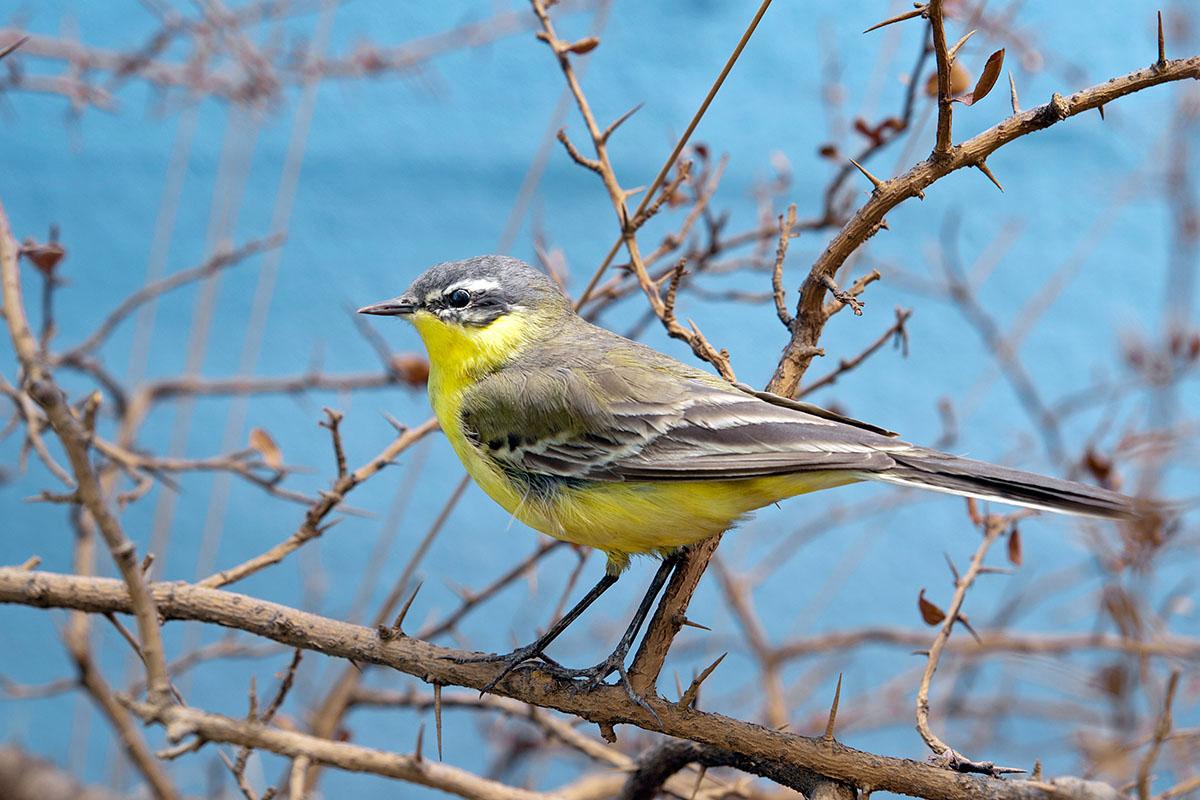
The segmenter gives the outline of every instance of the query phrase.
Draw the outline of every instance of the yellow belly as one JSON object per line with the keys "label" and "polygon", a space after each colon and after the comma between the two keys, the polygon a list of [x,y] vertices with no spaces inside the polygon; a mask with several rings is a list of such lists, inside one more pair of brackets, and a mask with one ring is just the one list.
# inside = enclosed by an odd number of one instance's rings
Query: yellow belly
{"label": "yellow belly", "polygon": [[748,479],[691,481],[596,483],[584,488],[563,490],[544,508],[513,511],[516,516],[530,526],[561,539],[598,548],[606,552],[614,566],[623,567],[631,554],[664,553],[684,545],[693,544],[729,529],[751,511],[794,495],[854,482],[846,473],[822,472]]}
{"label": "yellow belly", "polygon": [[555,538],[604,550],[614,567],[622,568],[633,554],[662,553],[703,540],[728,529],[753,510],[794,495],[855,482],[856,478],[844,472],[814,472],[746,479],[646,482],[594,482],[578,488],[563,487],[547,498],[528,496],[463,435],[458,420],[461,394],[442,383],[435,386],[436,375],[431,377],[431,399],[443,430],[472,478],[490,497],[520,521]]}

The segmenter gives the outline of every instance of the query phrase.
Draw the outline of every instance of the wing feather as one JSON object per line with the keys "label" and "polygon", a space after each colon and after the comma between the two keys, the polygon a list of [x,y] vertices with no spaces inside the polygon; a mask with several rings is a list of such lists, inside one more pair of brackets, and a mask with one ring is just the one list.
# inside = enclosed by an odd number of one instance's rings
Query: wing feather
{"label": "wing feather", "polygon": [[461,421],[479,448],[507,471],[531,473],[555,478],[603,481],[648,480],[693,480],[746,478],[804,471],[843,470],[877,472],[895,465],[888,452],[909,450],[912,446],[870,428],[843,423],[836,415],[816,416],[797,404],[780,404],[699,375],[679,375],[647,365],[630,370],[602,361],[589,363],[586,370],[568,363],[549,368],[504,370],[477,382],[464,399]]}

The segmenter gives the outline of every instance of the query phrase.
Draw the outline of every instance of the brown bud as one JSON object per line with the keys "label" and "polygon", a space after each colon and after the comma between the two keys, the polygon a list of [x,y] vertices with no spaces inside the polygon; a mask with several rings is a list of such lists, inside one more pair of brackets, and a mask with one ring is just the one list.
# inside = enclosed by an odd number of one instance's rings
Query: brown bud
{"label": "brown bud", "polygon": [[[951,66],[949,92],[952,97],[964,92],[969,88],[971,81],[970,74],[960,61],[956,60]],[[927,81],[925,89],[927,96],[938,97],[938,78],[935,70]]]}
{"label": "brown bud", "polygon": [[574,42],[566,47],[566,51],[577,55],[581,55],[589,52],[594,49],[599,45],[600,41],[596,36],[589,36]]}

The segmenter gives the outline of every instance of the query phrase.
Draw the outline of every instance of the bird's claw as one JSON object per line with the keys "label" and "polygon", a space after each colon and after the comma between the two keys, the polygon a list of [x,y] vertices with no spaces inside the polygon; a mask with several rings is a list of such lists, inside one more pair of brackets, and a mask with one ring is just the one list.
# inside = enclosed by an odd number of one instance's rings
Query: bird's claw
{"label": "bird's claw", "polygon": [[624,664],[625,653],[618,651],[592,667],[581,669],[570,669],[559,666],[546,670],[552,675],[558,678],[572,681],[572,689],[578,692],[590,692],[603,685],[608,685],[604,681],[615,672],[618,676],[619,683],[630,700],[648,713],[661,726],[661,720],[658,715],[645,699],[633,688]]}
{"label": "bird's claw", "polygon": [[446,656],[448,660],[458,664],[503,663],[504,667],[480,689],[481,696],[491,692],[506,676],[519,669],[540,669],[555,678],[571,682],[573,691],[589,692],[605,684],[605,680],[614,673],[618,674],[619,682],[630,700],[648,713],[661,726],[661,720],[657,713],[641,695],[633,688],[624,664],[626,653],[614,652],[606,659],[591,667],[580,669],[567,668],[547,656],[535,645],[529,645],[505,654],[484,653],[468,656]]}
{"label": "bird's claw", "polygon": [[563,668],[543,653],[536,643],[515,650],[506,654],[481,654],[469,656],[452,656],[447,658],[457,664],[500,663],[504,664],[503,668],[480,689],[481,696],[490,692],[508,675],[518,669],[529,669],[541,667],[555,669]]}

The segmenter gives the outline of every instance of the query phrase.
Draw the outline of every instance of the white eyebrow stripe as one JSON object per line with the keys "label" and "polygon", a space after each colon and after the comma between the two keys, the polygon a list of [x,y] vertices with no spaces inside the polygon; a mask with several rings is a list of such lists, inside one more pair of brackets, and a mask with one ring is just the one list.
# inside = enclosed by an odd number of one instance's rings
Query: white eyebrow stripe
{"label": "white eyebrow stripe", "polygon": [[488,278],[471,278],[453,284],[447,287],[442,294],[448,294],[453,291],[459,289],[465,289],[470,292],[475,293],[480,293],[499,288],[500,284],[496,281]]}

